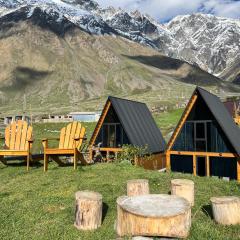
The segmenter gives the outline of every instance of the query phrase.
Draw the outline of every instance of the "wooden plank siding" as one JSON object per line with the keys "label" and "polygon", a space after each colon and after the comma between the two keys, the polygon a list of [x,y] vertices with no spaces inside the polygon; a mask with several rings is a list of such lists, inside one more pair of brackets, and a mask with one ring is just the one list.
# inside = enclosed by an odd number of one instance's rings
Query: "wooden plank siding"
{"label": "wooden plank siding", "polygon": [[135,163],[135,165],[142,167],[145,169],[152,170],[157,170],[161,169],[166,168],[166,155],[162,153],[157,153],[159,154],[154,154],[148,157],[148,156],[143,157],[139,158],[136,158]]}
{"label": "wooden plank siding", "polygon": [[169,152],[172,147],[182,128],[195,103],[197,99],[197,96],[198,95],[194,94],[189,101],[189,102],[178,124],[173,134],[170,139],[166,149],[166,156],[167,154],[166,160],[166,164],[167,170],[170,170],[171,166],[170,165],[170,157]]}

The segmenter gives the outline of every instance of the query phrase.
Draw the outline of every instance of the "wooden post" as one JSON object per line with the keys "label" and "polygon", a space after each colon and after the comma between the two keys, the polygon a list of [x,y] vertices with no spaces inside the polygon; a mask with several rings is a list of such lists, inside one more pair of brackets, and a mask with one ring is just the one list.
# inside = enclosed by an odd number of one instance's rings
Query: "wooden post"
{"label": "wooden post", "polygon": [[78,169],[77,168],[78,157],[77,156],[78,152],[76,144],[76,142],[74,139],[74,170]]}
{"label": "wooden post", "polygon": [[170,154],[168,150],[166,153],[166,168],[169,172],[171,169],[171,165],[170,158]]}
{"label": "wooden post", "polygon": [[206,176],[209,177],[210,175],[210,161],[209,156],[206,156]]}
{"label": "wooden post", "polygon": [[239,197],[235,197],[231,196],[233,197],[213,197],[210,199],[212,206],[213,214],[214,218],[217,223],[225,225],[229,225],[240,224],[240,199]]}
{"label": "wooden post", "polygon": [[135,180],[131,180],[127,181],[127,195],[129,196],[133,196],[149,194],[149,183],[147,179],[133,179]]}
{"label": "wooden post", "polygon": [[80,191],[75,194],[76,200],[75,222],[74,224],[77,229],[82,230],[92,230],[96,229],[101,226],[102,218],[102,195],[96,192],[86,191]]}
{"label": "wooden post", "polygon": [[237,161],[237,180],[240,184],[240,158],[238,158]]}
{"label": "wooden post", "polygon": [[196,176],[197,175],[196,172],[196,155],[193,155],[193,175]]}
{"label": "wooden post", "polygon": [[190,205],[186,199],[177,196],[161,194],[148,194],[150,195],[145,195],[129,197],[125,196],[119,197],[117,200],[117,221],[116,228],[117,234],[121,237],[128,236],[126,237],[135,236],[161,236],[168,237],[185,238],[188,236],[191,224],[191,209]]}
{"label": "wooden post", "polygon": [[191,206],[194,206],[194,182],[190,180],[184,179],[173,179],[175,180],[171,180],[171,194],[173,195],[177,195],[177,196],[185,198],[189,202]]}

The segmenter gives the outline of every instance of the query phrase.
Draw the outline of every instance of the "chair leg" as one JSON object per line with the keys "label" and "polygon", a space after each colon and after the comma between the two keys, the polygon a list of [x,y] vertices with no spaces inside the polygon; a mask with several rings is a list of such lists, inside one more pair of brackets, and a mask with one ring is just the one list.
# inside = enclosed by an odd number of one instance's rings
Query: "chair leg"
{"label": "chair leg", "polygon": [[30,161],[30,154],[28,152],[27,159],[27,171],[29,171]]}
{"label": "chair leg", "polygon": [[48,155],[44,153],[44,171],[45,173],[48,169],[48,160],[49,156]]}
{"label": "chair leg", "polygon": [[75,149],[74,154],[74,170],[78,169],[77,168],[78,157],[78,153],[77,149]]}

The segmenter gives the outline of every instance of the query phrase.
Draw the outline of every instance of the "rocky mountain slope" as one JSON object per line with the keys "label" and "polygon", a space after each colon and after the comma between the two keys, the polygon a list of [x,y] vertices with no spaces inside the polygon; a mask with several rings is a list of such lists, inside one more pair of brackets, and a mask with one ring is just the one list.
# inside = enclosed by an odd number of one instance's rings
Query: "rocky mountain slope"
{"label": "rocky mountain slope", "polygon": [[0,0],[0,16],[9,12],[26,5],[30,8],[28,12],[28,18],[33,13],[35,8],[40,8],[48,14],[53,15],[60,20],[63,17],[90,33],[99,34],[112,33],[117,34],[132,40],[157,49],[168,56],[180,59],[196,65],[208,72],[217,76],[221,76],[222,72],[234,64],[239,61],[240,49],[240,20],[228,19],[205,14],[198,14],[179,16],[164,25],[160,24],[149,16],[142,14],[137,11],[129,13],[121,9],[115,9],[111,7],[103,9],[95,2],[91,0],[33,0]]}
{"label": "rocky mountain slope", "polygon": [[112,94],[141,100],[147,102],[151,106],[156,107],[180,104],[186,102],[192,90],[196,84],[206,87],[223,96],[239,92],[239,87],[231,83],[223,81],[184,61],[171,58],[163,55],[159,51],[172,56],[175,54],[174,48],[178,45],[173,33],[168,30],[171,26],[162,26],[149,17],[136,12],[129,14],[120,9],[116,10],[112,8],[102,9],[94,2],[90,0],[61,1],[57,0],[47,1],[43,0],[37,1],[32,0],[6,1],[0,0],[0,100],[1,104],[0,111],[21,111],[23,98],[27,99],[28,108],[35,112],[45,112],[46,110],[54,112],[66,112],[71,110],[88,109],[96,110],[101,107],[108,94]]}

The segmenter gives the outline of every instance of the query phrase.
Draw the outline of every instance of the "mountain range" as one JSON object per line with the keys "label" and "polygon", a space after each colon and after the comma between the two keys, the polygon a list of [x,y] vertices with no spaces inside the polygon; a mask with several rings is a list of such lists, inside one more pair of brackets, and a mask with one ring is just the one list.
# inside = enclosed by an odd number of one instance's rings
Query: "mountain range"
{"label": "mountain range", "polygon": [[115,9],[111,7],[103,9],[95,2],[91,0],[14,0],[0,0],[0,100],[2,104],[1,111],[21,109],[23,96],[31,103],[31,109],[36,112],[49,110],[62,112],[77,109],[93,109],[100,108],[107,94],[112,94],[147,101],[150,106],[177,104],[188,98],[194,85],[200,85],[208,88],[223,96],[239,93],[240,85],[240,21],[203,14],[198,14],[178,16],[165,24],[161,24],[147,15],[137,12],[127,12],[121,9]]}

